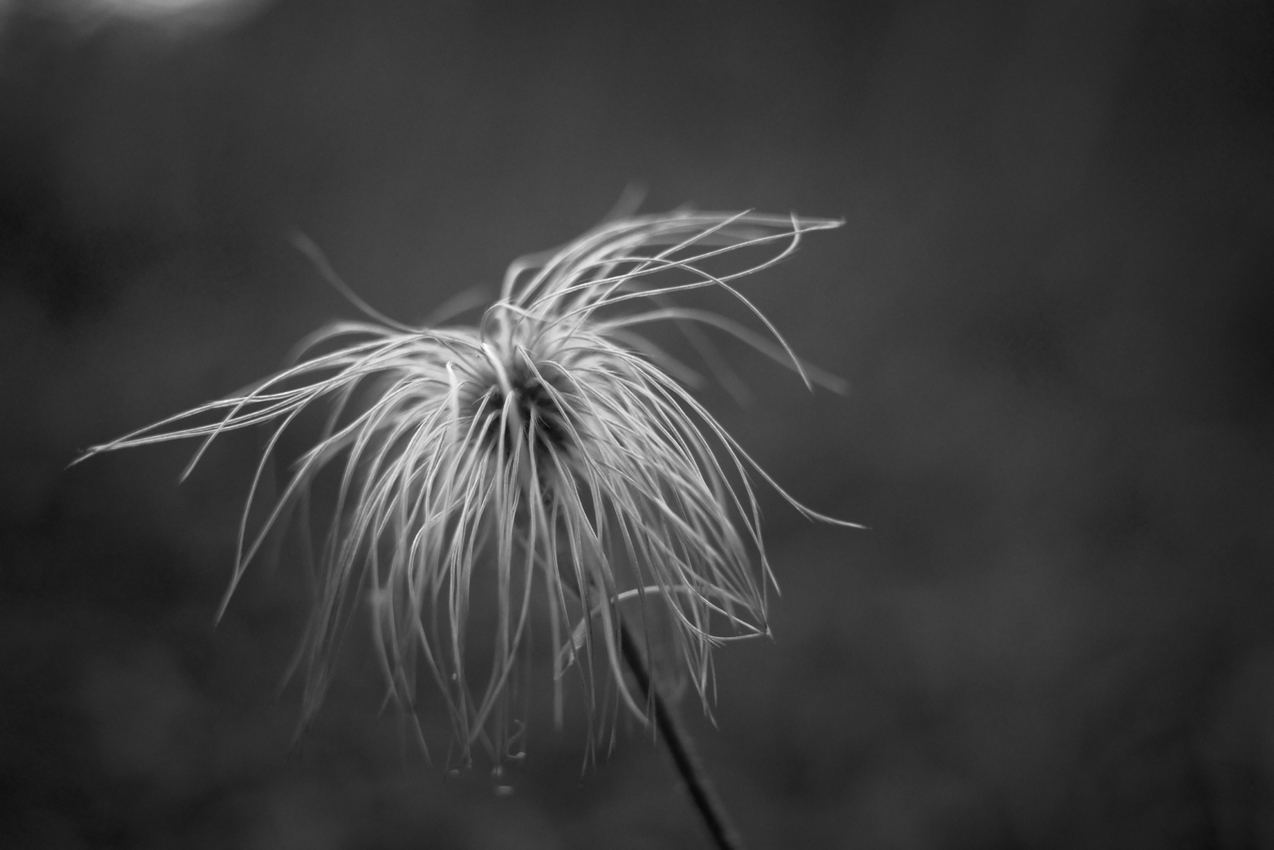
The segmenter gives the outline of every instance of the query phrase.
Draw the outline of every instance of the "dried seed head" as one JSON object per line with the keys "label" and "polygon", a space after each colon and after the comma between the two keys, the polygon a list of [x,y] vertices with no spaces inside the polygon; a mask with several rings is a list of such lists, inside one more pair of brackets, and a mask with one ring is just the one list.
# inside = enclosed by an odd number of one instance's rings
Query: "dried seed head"
{"label": "dried seed head", "polygon": [[[765,633],[766,585],[774,580],[765,556],[750,473],[758,474],[810,518],[838,522],[799,505],[762,472],[683,385],[695,374],[634,330],[656,321],[674,321],[708,354],[699,326],[716,328],[791,366],[806,381],[839,389],[839,381],[799,361],[776,330],[731,283],[792,253],[804,232],[839,226],[836,221],[758,215],[682,212],[612,220],[550,255],[515,262],[478,326],[407,327],[389,321],[339,322],[311,335],[297,364],[232,397],[207,404],[91,450],[87,454],[189,437],[203,440],[187,472],[222,432],[269,422],[274,428],[248,495],[231,593],[272,527],[307,493],[317,475],[329,469],[339,482],[319,565],[319,592],[298,659],[306,672],[304,718],[316,712],[327,687],[340,634],[363,597],[370,602],[374,635],[392,697],[413,706],[419,671],[428,672],[449,711],[464,757],[478,743],[498,761],[517,749],[509,698],[528,647],[532,605],[543,606],[552,647],[559,718],[563,676],[572,668],[582,674],[590,719],[620,702],[641,718],[645,709],[628,689],[618,646],[621,615],[664,630],[682,671],[706,701],[712,647],[727,639]],[[296,462],[292,477],[262,527],[249,536],[246,525],[262,472],[282,433],[302,411],[322,400],[330,409],[320,440]],[[722,289],[751,310],[773,340],[721,315],[670,304],[670,295],[698,288]],[[704,268],[740,249],[771,249],[765,258],[724,274]],[[480,603],[494,619],[494,634],[483,634],[481,660],[470,647],[471,609]]]}

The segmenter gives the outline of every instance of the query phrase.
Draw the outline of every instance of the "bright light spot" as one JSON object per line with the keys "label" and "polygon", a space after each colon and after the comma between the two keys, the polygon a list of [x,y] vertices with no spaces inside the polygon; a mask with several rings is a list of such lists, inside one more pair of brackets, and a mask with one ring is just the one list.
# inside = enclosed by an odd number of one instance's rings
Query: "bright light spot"
{"label": "bright light spot", "polygon": [[114,13],[125,16],[140,18],[170,18],[176,16],[213,16],[234,11],[231,7],[244,6],[243,0],[98,0],[97,4]]}
{"label": "bright light spot", "polygon": [[[54,4],[65,18],[77,26],[91,30],[115,20],[123,20],[149,26],[173,35],[178,35],[192,31],[232,26],[244,20],[265,6],[268,0],[62,0]],[[1,10],[6,0],[0,0]]]}

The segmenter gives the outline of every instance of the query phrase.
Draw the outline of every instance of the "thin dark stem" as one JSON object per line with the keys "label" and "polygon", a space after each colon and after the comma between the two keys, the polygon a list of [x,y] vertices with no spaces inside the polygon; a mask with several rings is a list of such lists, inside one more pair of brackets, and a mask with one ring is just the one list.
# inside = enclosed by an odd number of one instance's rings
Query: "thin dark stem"
{"label": "thin dark stem", "polygon": [[694,750],[691,739],[680,723],[672,708],[653,679],[636,641],[626,623],[620,619],[620,646],[624,659],[647,701],[653,704],[657,732],[662,738],[716,847],[720,850],[742,850],[743,846],[708,778]]}

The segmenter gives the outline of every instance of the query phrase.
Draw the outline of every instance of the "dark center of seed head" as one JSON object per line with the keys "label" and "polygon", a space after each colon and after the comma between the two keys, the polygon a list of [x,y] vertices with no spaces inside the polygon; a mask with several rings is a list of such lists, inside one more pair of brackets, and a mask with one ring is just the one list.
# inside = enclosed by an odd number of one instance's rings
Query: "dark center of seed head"
{"label": "dark center of seed head", "polygon": [[506,452],[513,451],[512,432],[519,427],[537,453],[565,449],[569,442],[569,432],[566,426],[565,414],[559,401],[560,391],[555,386],[551,391],[540,377],[532,374],[516,374],[510,376],[510,395],[514,399],[506,427],[501,430],[501,418],[507,396],[498,386],[485,396],[476,414],[485,442],[493,448],[499,434]]}

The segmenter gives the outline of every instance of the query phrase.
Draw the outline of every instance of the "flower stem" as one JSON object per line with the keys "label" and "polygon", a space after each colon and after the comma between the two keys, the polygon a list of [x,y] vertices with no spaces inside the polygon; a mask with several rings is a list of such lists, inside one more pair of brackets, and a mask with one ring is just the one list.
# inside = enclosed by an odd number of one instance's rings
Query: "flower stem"
{"label": "flower stem", "polygon": [[621,652],[644,697],[653,705],[657,732],[661,736],[714,843],[718,850],[743,850],[743,845],[726,812],[720,799],[716,794],[693,747],[691,739],[651,675],[637,643],[628,626],[621,618],[619,635]]}

